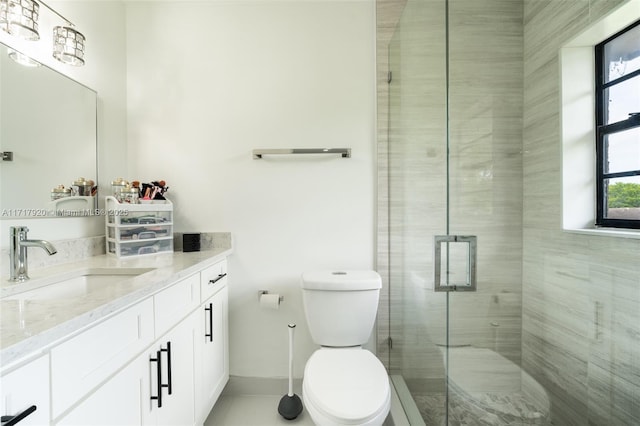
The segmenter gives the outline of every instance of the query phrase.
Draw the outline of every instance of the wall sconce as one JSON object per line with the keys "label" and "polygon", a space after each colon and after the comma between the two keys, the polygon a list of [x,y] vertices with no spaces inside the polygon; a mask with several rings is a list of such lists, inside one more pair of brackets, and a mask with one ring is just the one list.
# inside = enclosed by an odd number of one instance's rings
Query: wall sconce
{"label": "wall sconce", "polygon": [[[85,36],[74,28],[74,24],[41,0],[39,4],[36,0],[0,0],[0,28],[5,31],[22,39],[34,41],[39,40],[38,26],[39,10],[41,4],[64,21],[69,26],[55,26],[53,30],[53,57],[63,63],[75,66],[81,66],[85,64],[84,58],[85,50]],[[13,60],[24,65],[35,66],[38,62],[14,50],[9,55]]]}
{"label": "wall sconce", "polygon": [[0,25],[4,31],[11,34],[26,40],[39,40],[38,24],[39,12],[39,4],[33,0],[0,0]]}
{"label": "wall sconce", "polygon": [[56,26],[53,30],[53,38],[54,42],[53,53],[54,57],[61,62],[75,66],[80,66],[84,65],[85,36],[71,27]]}

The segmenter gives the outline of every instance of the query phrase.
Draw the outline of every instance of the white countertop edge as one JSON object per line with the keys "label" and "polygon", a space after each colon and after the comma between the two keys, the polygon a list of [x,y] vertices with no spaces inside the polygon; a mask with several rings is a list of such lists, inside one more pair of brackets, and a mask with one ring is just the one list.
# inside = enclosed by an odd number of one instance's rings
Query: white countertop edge
{"label": "white countertop edge", "polygon": [[[133,262],[120,262],[122,267],[143,266],[152,265],[155,260],[170,256],[174,259],[178,257],[193,257],[193,263],[175,272],[173,264],[167,267],[159,266],[153,271],[146,273],[156,275],[171,271],[168,275],[159,280],[155,279],[147,285],[108,302],[100,306],[54,326],[36,335],[24,339],[12,345],[0,350],[0,376],[43,354],[53,346],[71,338],[84,330],[97,324],[157,293],[172,284],[224,259],[232,253],[234,249],[215,249],[205,251],[185,253],[177,252],[158,255],[153,260],[149,257]],[[39,271],[39,275],[44,276],[49,269],[61,274],[65,271],[87,268],[87,260],[57,266]],[[114,267],[113,256],[103,255],[88,259],[92,267],[98,267],[103,266]]]}

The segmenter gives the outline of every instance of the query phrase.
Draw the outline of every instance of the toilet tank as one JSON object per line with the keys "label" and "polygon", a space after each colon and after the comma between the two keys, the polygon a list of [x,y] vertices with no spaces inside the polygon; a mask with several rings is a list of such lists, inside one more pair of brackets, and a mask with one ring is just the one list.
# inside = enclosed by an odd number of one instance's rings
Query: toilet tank
{"label": "toilet tank", "polygon": [[322,346],[343,347],[362,345],[368,341],[374,325],[377,312],[381,280],[379,274],[374,271],[320,271],[303,273],[301,283],[305,313],[308,325],[314,342]]}

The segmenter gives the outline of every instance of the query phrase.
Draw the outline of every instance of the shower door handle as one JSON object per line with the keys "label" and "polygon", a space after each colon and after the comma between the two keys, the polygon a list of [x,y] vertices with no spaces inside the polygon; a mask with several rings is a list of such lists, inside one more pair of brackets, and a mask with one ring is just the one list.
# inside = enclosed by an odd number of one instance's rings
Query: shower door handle
{"label": "shower door handle", "polygon": [[[476,269],[477,253],[477,236],[449,235],[436,235],[434,238],[434,290],[447,292],[450,291],[476,291],[477,287]],[[442,243],[446,243],[446,258],[442,254]],[[443,276],[442,271],[444,268],[445,274],[445,283],[442,282]],[[460,274],[461,268],[465,270]],[[461,248],[459,243],[464,244]],[[443,261],[445,264],[443,268]]]}

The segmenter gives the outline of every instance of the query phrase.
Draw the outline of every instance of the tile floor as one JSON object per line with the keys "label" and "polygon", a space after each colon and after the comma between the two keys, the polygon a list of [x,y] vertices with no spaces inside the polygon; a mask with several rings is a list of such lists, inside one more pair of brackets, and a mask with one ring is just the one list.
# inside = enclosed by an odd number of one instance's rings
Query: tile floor
{"label": "tile floor", "polygon": [[[304,426],[315,426],[305,408],[296,419],[288,421],[281,417],[277,411],[280,400],[288,391],[288,381],[284,379],[278,379],[243,377],[232,376],[208,417],[205,421],[203,426],[274,426],[281,425]],[[395,386],[391,386],[391,412],[382,426],[410,426],[397,395]],[[301,398],[302,381],[298,379],[294,381],[293,392]]]}
{"label": "tile floor", "polygon": [[222,395],[206,420],[203,426],[274,426],[278,425],[315,426],[308,415],[305,410],[295,419],[290,421],[286,420],[279,415],[277,408],[280,400],[282,396],[272,395]]}

